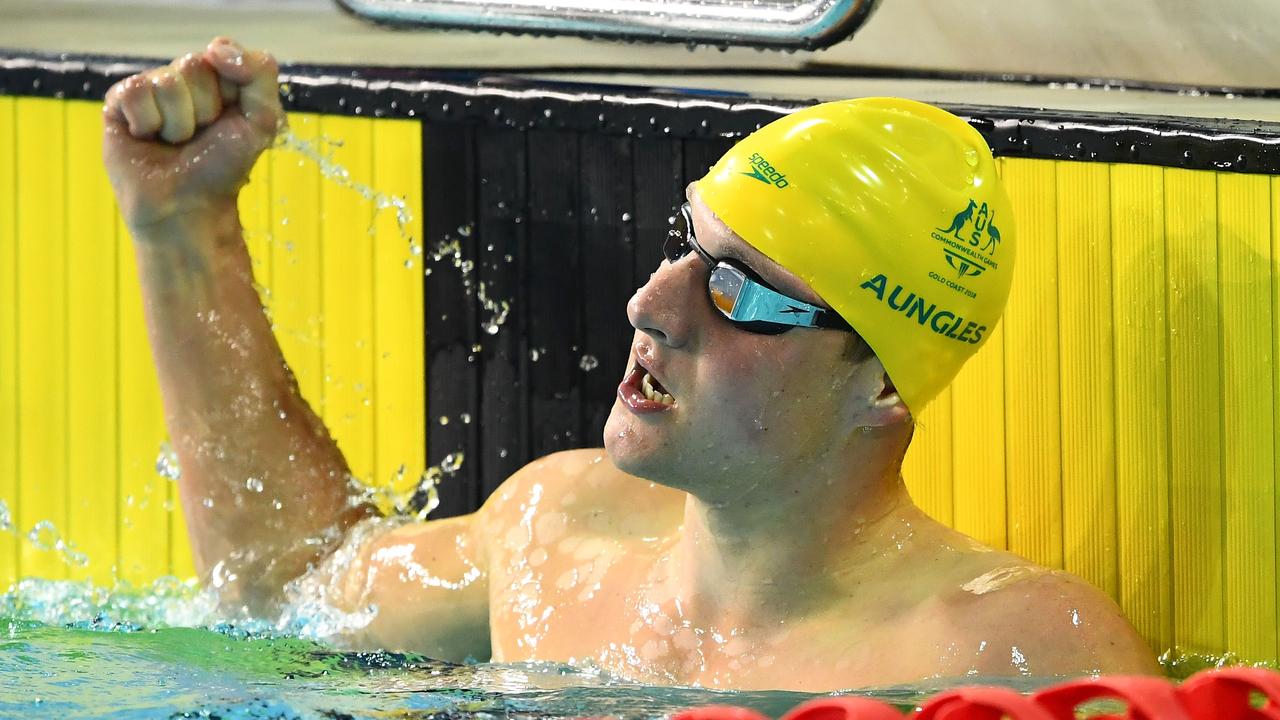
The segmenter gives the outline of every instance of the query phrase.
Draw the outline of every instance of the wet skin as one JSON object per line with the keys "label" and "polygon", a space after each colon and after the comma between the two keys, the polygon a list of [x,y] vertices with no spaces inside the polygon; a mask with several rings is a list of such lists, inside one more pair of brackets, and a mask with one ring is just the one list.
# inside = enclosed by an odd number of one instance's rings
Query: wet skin
{"label": "wet skin", "polygon": [[[1044,676],[1085,672],[1153,672],[1153,656],[1110,600],[1078,579],[990,549],[931,520],[912,504],[899,473],[912,422],[876,357],[854,357],[846,333],[801,329],[770,337],[742,332],[717,315],[706,297],[706,267],[694,254],[660,266],[627,305],[634,335],[631,361],[605,429],[605,449],[565,452],[537,460],[514,475],[472,516],[408,525],[388,523],[351,498],[346,462],[289,374],[255,291],[236,211],[235,195],[282,120],[271,57],[217,40],[204,52],[123,82],[107,96],[104,158],[133,236],[169,430],[182,465],[181,493],[197,566],[230,611],[269,615],[288,602],[321,597],[350,612],[375,610],[337,639],[346,645],[421,651],[445,659],[585,661],[639,680],[727,687],[826,690],[971,674]],[[692,188],[689,194],[697,235],[709,254],[739,258],[781,291],[820,304],[806,282],[769,261],[717,219]],[[674,402],[645,401],[638,384],[649,371]],[[248,476],[261,481],[262,493],[244,491]]]}

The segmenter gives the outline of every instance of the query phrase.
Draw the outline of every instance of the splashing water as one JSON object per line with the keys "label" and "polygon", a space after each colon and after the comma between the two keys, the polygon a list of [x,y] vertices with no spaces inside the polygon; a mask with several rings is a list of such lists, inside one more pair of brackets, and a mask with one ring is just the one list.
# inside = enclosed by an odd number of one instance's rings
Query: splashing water
{"label": "splashing water", "polygon": [[88,566],[90,561],[86,554],[78,550],[75,543],[65,538],[52,521],[46,519],[35,522],[29,530],[22,532],[14,523],[13,517],[8,505],[4,500],[0,498],[0,533],[13,535],[38,550],[45,552],[53,552],[66,566],[82,568]]}
{"label": "splashing water", "polygon": [[[462,278],[464,294],[470,296],[473,285],[471,275],[475,267],[474,262],[463,258],[461,239],[446,236],[446,239],[439,242],[427,256],[432,263],[446,261],[460,272]],[[495,300],[488,296],[486,284],[482,281],[475,284],[475,296],[487,316],[481,320],[481,328],[487,335],[496,335],[507,319],[511,307],[510,300]],[[460,238],[469,238],[472,234],[472,226],[464,225],[456,229]],[[425,272],[429,276],[433,269],[427,268]]]}
{"label": "splashing water", "polygon": [[0,598],[0,617],[95,630],[131,631],[143,628],[194,627],[208,625],[217,621],[216,599],[210,590],[200,588],[195,579],[182,580],[169,576],[156,580],[151,586],[136,588],[124,581],[117,581],[112,588],[99,587],[88,581],[60,581],[37,579],[23,579]]}
{"label": "splashing water", "polygon": [[[404,198],[388,195],[353,179],[349,170],[333,159],[334,151],[344,143],[340,140],[322,136],[311,139],[302,138],[286,127],[276,137],[276,147],[297,153],[304,159],[315,163],[324,177],[374,203],[376,215],[386,209],[394,210],[399,233],[409,249],[409,255],[404,262],[405,268],[412,268],[424,254],[422,245],[413,237],[409,230],[413,217]],[[426,257],[434,263],[449,258],[454,268],[458,269],[463,279],[464,293],[470,296],[473,291],[472,273],[474,269],[474,261],[463,258],[460,237],[463,241],[473,236],[474,228],[473,224],[464,224],[455,229],[457,237],[446,236]],[[497,300],[489,298],[484,281],[475,284],[476,298],[487,315],[481,322],[481,328],[487,335],[496,335],[506,320],[510,311],[510,300]],[[432,268],[426,267],[423,274],[432,275]],[[372,223],[368,231],[372,235],[375,227]],[[261,297],[268,298],[270,293],[263,292]]]}
{"label": "splashing water", "polygon": [[[421,249],[408,230],[413,217],[404,198],[387,195],[353,179],[349,170],[333,160],[334,149],[342,146],[343,142],[322,136],[314,139],[303,139],[285,127],[276,138],[276,147],[295,152],[318,166],[323,177],[333,181],[340,186],[354,191],[374,204],[375,216],[384,210],[393,209],[401,238],[405,240],[412,256],[421,255]],[[369,230],[371,235],[374,227],[371,223]]]}
{"label": "splashing water", "polygon": [[426,468],[421,474],[417,483],[405,489],[404,479],[407,467],[402,464],[387,484],[375,487],[362,484],[353,479],[350,486],[353,493],[352,504],[372,504],[390,519],[398,521],[408,518],[424,521],[440,504],[438,488],[442,482],[459,471],[463,466],[465,455],[464,451],[458,450],[446,455],[439,464]]}
{"label": "splashing water", "polygon": [[481,282],[478,287],[477,298],[485,310],[490,313],[489,317],[482,321],[481,326],[485,333],[491,335],[496,335],[507,318],[510,308],[510,304],[508,300],[494,301],[487,297],[485,283]]}

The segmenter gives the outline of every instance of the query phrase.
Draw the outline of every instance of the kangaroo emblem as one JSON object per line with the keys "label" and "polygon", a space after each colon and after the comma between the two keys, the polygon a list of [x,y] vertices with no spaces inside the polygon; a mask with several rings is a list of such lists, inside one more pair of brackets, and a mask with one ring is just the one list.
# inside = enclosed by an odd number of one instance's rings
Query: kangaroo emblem
{"label": "kangaroo emblem", "polygon": [[960,239],[959,233],[970,220],[977,206],[974,200],[970,199],[966,208],[955,215],[950,227],[946,229],[937,228],[940,232],[952,234],[958,239]]}
{"label": "kangaroo emblem", "polygon": [[1001,237],[997,227],[993,224],[988,224],[987,231],[989,239],[982,249],[984,251],[989,251],[990,254],[994,254],[997,247],[1001,239]]}

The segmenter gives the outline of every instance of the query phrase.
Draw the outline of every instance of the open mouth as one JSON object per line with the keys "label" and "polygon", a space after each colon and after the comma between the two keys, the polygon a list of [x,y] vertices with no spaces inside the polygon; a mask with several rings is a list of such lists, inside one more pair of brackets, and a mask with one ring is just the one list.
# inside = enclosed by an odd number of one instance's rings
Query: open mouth
{"label": "open mouth", "polygon": [[628,407],[637,412],[652,412],[666,410],[673,407],[676,401],[672,394],[644,367],[637,363],[632,366],[619,387],[618,395]]}
{"label": "open mouth", "polygon": [[649,373],[640,368],[643,373],[640,382],[640,387],[646,398],[652,401],[663,403],[665,405],[670,405],[674,404],[674,399],[658,381]]}

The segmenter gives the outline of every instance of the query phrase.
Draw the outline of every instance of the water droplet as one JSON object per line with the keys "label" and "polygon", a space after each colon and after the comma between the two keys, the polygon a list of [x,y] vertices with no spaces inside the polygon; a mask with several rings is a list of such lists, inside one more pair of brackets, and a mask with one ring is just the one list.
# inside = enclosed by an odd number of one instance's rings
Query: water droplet
{"label": "water droplet", "polygon": [[53,550],[61,539],[60,534],[50,520],[42,520],[37,522],[27,534],[27,538],[32,545],[41,550]]}
{"label": "water droplet", "polygon": [[443,426],[448,425],[450,421],[448,416],[440,416],[438,419],[439,424]]}
{"label": "water droplet", "polygon": [[462,451],[456,451],[446,455],[442,461],[440,466],[441,470],[447,474],[451,474],[457,472],[462,466],[465,456]]}
{"label": "water droplet", "polygon": [[261,479],[251,476],[246,479],[245,485],[248,490],[257,493],[261,493],[263,490],[263,483]]}
{"label": "water droplet", "polygon": [[579,367],[584,371],[589,372],[595,369],[599,365],[599,361],[594,355],[587,354],[580,357]]}
{"label": "water droplet", "polygon": [[160,447],[158,455],[155,464],[156,471],[160,476],[172,481],[180,480],[181,476],[181,472],[176,453],[168,442],[164,442]]}

